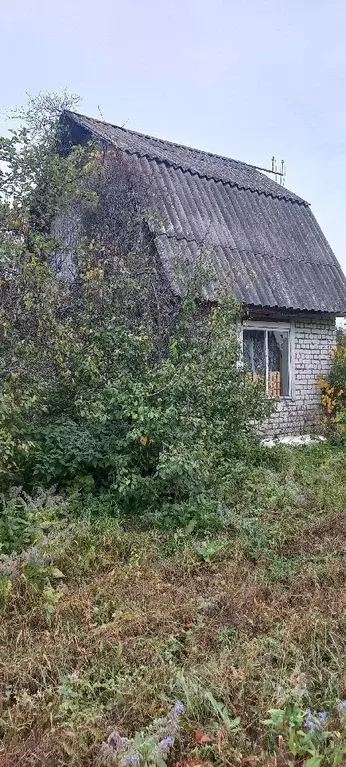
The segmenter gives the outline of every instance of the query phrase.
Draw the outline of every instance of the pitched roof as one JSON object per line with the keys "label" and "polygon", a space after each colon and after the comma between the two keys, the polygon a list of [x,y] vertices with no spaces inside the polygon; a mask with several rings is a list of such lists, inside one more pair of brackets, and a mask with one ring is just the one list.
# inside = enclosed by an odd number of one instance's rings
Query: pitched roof
{"label": "pitched roof", "polygon": [[213,301],[222,288],[247,305],[295,310],[341,313],[346,312],[346,279],[307,202],[266,176],[252,165],[144,135],[71,112],[65,112],[65,118],[86,133],[113,145],[123,152],[134,173],[147,178],[147,206],[149,223],[154,235],[157,249],[174,291],[179,294],[182,289],[182,276],[188,266],[200,263],[202,253],[207,251],[216,277],[205,288],[205,297]]}

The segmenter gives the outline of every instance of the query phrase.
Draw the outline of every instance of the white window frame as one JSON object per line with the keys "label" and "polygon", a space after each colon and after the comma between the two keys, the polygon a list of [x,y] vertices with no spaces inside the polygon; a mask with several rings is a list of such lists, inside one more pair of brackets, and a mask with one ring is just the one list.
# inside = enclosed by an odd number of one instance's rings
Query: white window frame
{"label": "white window frame", "polygon": [[[289,356],[288,363],[289,385],[289,394],[274,399],[290,399],[294,398],[294,322],[269,321],[253,320],[249,320],[244,322],[242,326],[241,347],[243,352],[243,330],[247,329],[251,329],[267,331],[271,330],[278,331],[288,331],[288,340]],[[265,336],[265,349],[266,381],[266,394],[268,397],[268,334],[266,331]]]}

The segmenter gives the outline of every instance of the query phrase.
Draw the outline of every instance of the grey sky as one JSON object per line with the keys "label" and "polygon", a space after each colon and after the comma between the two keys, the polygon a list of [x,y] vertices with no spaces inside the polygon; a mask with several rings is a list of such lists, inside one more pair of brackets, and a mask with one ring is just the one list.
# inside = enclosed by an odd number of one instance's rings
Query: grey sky
{"label": "grey sky", "polygon": [[23,102],[25,91],[55,90],[65,86],[83,97],[80,111],[99,118],[98,104],[105,119],[130,128],[261,165],[268,165],[273,154],[287,163],[287,186],[309,201],[342,265],[346,271],[346,99],[346,0],[92,0],[0,0],[0,86],[0,109]]}

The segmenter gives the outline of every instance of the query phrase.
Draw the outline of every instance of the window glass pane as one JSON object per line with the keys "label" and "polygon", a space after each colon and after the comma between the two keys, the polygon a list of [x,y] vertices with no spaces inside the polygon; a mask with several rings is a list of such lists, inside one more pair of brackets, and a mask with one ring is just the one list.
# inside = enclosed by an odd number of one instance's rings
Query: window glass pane
{"label": "window glass pane", "polygon": [[247,329],[243,331],[243,354],[244,366],[254,380],[263,379],[263,383],[265,383],[265,370],[266,366],[265,357],[265,330]]}
{"label": "window glass pane", "polygon": [[268,395],[272,397],[279,396],[289,396],[289,335],[288,331],[268,331]]}

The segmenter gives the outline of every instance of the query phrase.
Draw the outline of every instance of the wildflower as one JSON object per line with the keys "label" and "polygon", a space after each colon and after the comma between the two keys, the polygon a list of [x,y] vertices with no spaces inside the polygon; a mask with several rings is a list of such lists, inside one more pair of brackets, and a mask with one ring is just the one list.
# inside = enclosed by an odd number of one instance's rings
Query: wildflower
{"label": "wildflower", "polygon": [[307,712],[307,716],[305,720],[304,725],[307,729],[311,731],[314,730],[315,726],[313,721],[311,718],[312,713],[310,708],[308,708],[306,714]]}
{"label": "wildflower", "polygon": [[169,750],[173,744],[174,743],[174,739],[172,736],[168,736],[159,742],[158,746],[160,751],[163,756],[166,756]]}
{"label": "wildflower", "polygon": [[307,710],[307,716],[304,725],[310,732],[314,732],[321,731],[323,728],[327,718],[327,713],[324,711],[317,713],[313,713],[309,707]]}
{"label": "wildflower", "polygon": [[184,712],[184,708],[183,703],[177,702],[171,710],[168,716],[166,722],[167,720],[168,732],[173,736],[175,736],[179,730],[179,716]]}
{"label": "wildflower", "polygon": [[111,746],[107,742],[103,742],[101,746],[100,755],[103,763],[107,765],[118,765],[118,758],[117,754]]}
{"label": "wildflower", "polygon": [[337,707],[340,712],[344,711],[346,708],[346,700],[338,700],[337,703]]}
{"label": "wildflower", "polygon": [[140,759],[138,755],[136,754],[130,754],[125,757],[125,761],[129,763],[129,764],[138,765],[139,765],[140,761]]}

